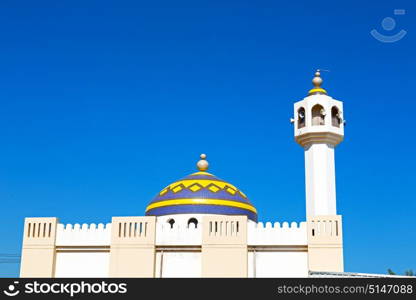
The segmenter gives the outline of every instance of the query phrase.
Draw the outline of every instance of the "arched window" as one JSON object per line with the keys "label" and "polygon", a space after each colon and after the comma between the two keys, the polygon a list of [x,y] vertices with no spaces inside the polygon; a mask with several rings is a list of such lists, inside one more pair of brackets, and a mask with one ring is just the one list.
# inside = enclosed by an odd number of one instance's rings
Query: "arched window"
{"label": "arched window", "polygon": [[325,125],[325,111],[323,107],[321,105],[317,104],[312,109],[312,125]]}
{"label": "arched window", "polygon": [[336,127],[340,127],[341,121],[340,113],[338,108],[335,106],[333,106],[331,110],[331,114],[332,126]]}
{"label": "arched window", "polygon": [[297,112],[298,116],[297,114],[297,125],[298,129],[301,128],[305,127],[305,109],[302,107],[300,107]]}
{"label": "arched window", "polygon": [[188,228],[197,228],[198,224],[198,220],[195,218],[190,218],[188,221]]}
{"label": "arched window", "polygon": [[170,219],[166,222],[170,224],[170,228],[174,228],[173,227],[175,223],[175,220],[174,219]]}

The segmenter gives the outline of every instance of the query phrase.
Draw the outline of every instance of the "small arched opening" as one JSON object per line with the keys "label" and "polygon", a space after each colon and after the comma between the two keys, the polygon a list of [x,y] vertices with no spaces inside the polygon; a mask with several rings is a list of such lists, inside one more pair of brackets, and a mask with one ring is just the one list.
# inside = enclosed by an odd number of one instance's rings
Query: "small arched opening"
{"label": "small arched opening", "polygon": [[320,125],[325,125],[325,114],[326,114],[324,109],[321,105],[317,104],[312,109],[312,124],[313,126]]}
{"label": "small arched opening", "polygon": [[331,110],[331,114],[332,126],[337,127],[339,128],[341,123],[341,118],[339,109],[335,106],[333,106]]}
{"label": "small arched opening", "polygon": [[175,223],[175,220],[171,218],[171,219],[168,220],[167,223],[170,224],[170,228],[174,228],[173,227]]}
{"label": "small arched opening", "polygon": [[188,228],[197,228],[198,224],[198,220],[195,218],[190,218],[188,221],[187,226],[188,224]]}
{"label": "small arched opening", "polygon": [[297,125],[298,129],[301,128],[305,127],[305,109],[302,107],[300,107],[297,112],[298,116],[297,114]]}

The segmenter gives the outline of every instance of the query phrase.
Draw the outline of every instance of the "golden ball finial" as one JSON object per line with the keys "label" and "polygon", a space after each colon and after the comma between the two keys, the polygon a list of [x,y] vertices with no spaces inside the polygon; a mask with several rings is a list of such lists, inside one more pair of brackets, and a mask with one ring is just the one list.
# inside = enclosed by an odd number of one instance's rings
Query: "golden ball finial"
{"label": "golden ball finial", "polygon": [[201,160],[198,161],[197,166],[198,170],[201,171],[205,171],[207,170],[209,166],[208,161],[206,161],[206,156],[207,158],[206,154],[201,154],[200,156]]}
{"label": "golden ball finial", "polygon": [[327,95],[327,94],[326,90],[321,87],[323,81],[320,75],[321,75],[320,71],[322,70],[318,69],[317,69],[315,73],[315,77],[312,79],[312,83],[314,87],[310,90],[309,91],[308,95],[322,94]]}
{"label": "golden ball finial", "polygon": [[315,88],[320,88],[323,81],[321,77],[320,76],[320,71],[319,69],[315,72],[315,76],[312,81],[312,82]]}

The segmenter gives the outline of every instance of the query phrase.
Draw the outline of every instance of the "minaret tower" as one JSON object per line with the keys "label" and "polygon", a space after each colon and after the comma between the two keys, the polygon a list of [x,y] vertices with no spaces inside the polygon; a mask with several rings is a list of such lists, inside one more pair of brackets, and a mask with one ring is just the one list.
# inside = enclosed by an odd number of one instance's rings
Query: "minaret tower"
{"label": "minaret tower", "polygon": [[314,87],[309,91],[308,96],[294,104],[294,133],[296,142],[304,148],[305,158],[306,200],[307,217],[311,217],[329,215],[336,215],[336,194],[334,148],[343,140],[344,134],[343,105],[341,101],[334,99],[328,95],[326,90],[321,87],[323,81],[318,69],[312,81]]}

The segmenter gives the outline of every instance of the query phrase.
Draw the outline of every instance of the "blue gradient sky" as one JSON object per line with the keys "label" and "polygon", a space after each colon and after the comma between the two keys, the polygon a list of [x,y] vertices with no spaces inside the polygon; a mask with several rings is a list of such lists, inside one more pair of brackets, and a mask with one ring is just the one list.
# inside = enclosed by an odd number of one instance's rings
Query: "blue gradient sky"
{"label": "blue gradient sky", "polygon": [[[345,141],[336,149],[338,211],[344,219],[345,271],[385,273],[388,267],[400,272],[410,268],[416,269],[415,198],[415,85],[415,1],[379,1],[369,4],[363,1],[212,1],[68,1],[9,1],[0,2],[0,134],[1,138],[0,157],[0,254],[20,254],[23,221],[26,216],[58,216],[63,223],[110,222],[111,216],[142,215],[147,204],[165,185],[194,171],[199,153],[207,153],[212,173],[233,183],[245,192],[257,208],[261,221],[303,221],[305,217],[304,164],[303,149],[294,142],[292,126],[289,122],[294,102],[306,96],[315,68],[330,69],[330,73],[323,73],[325,86],[332,97],[344,101],[344,111],[347,122]],[[389,36],[404,28],[409,34],[396,43],[380,43],[369,34],[373,28]],[[0,264],[0,276],[18,276],[18,264]],[[390,33],[382,29],[381,19],[391,16],[398,24]],[[394,16],[393,9],[406,9],[406,15]]]}

